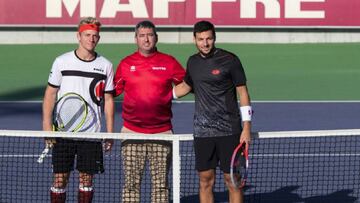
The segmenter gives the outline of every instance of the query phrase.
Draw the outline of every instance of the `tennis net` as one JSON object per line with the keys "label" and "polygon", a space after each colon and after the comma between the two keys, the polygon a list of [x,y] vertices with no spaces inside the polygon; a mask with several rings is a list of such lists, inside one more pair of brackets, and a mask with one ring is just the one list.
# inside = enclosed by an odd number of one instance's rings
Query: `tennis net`
{"label": "tennis net", "polygon": [[[246,202],[359,202],[360,192],[360,129],[348,129],[346,130],[307,131],[260,132],[252,134],[254,138],[250,150],[250,161],[248,179],[248,183],[244,190]],[[42,164],[36,162],[44,147],[44,137],[50,138],[57,137],[96,140],[115,139],[115,144],[112,150],[104,154],[105,173],[95,175],[94,184],[95,193],[93,202],[121,202],[125,180],[124,167],[122,163],[121,143],[130,140],[146,140],[151,143],[166,141],[170,143],[172,147],[171,161],[168,178],[169,184],[169,201],[174,202],[198,202],[198,179],[195,166],[192,135],[188,134],[164,135],[166,134],[149,135],[116,133],[112,134],[104,133],[65,133],[55,132],[0,130],[0,156],[1,160],[0,171],[0,203],[19,202],[50,202],[49,192],[53,179],[51,160],[53,158],[50,152]],[[142,180],[140,192],[140,202],[151,202],[151,176],[148,162]],[[77,202],[79,178],[77,172],[72,172],[66,189],[68,202]],[[228,198],[227,191],[224,185],[221,172],[217,170],[217,177],[214,192],[216,202],[227,202]]]}

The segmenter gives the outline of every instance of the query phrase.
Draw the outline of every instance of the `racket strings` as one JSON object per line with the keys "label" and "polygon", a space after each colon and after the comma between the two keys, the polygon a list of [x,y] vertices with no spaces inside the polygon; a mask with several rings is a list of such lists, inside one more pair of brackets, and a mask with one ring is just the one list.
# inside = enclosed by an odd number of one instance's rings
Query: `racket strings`
{"label": "racket strings", "polygon": [[247,152],[245,152],[245,146],[238,146],[234,151],[232,158],[230,169],[230,174],[231,180],[234,186],[238,188],[243,188],[245,185],[247,177],[247,173],[248,161]]}
{"label": "racket strings", "polygon": [[58,131],[78,131],[79,129],[82,125],[86,117],[87,113],[87,108],[86,104],[82,99],[75,96],[70,96],[65,98],[57,104],[54,118],[56,122]]}
{"label": "racket strings", "polygon": [[99,119],[97,115],[96,114],[95,110],[90,106],[88,106],[87,115],[80,129],[76,130],[79,132],[84,132],[89,130],[90,129],[94,129],[92,130],[96,131],[100,130],[100,123],[98,121]]}

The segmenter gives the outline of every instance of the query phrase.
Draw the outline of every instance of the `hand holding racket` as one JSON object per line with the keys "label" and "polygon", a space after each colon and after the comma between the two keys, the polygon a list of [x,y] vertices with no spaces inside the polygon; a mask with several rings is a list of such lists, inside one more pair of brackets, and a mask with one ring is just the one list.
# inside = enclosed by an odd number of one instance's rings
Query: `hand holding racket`
{"label": "hand holding racket", "polygon": [[[78,94],[72,92],[65,94],[60,98],[59,98],[54,107],[53,112],[53,131],[72,132],[77,132],[81,130],[89,116],[88,111],[88,105],[86,101]],[[46,146],[39,157],[37,161],[38,163],[42,163],[44,159],[48,153],[55,143],[54,139],[46,139]]]}
{"label": "hand holding racket", "polygon": [[103,141],[103,149],[106,153],[107,152],[111,150],[114,143],[114,140],[112,139],[106,139],[104,140]]}
{"label": "hand holding racket", "polygon": [[230,175],[231,181],[234,187],[238,188],[242,188],[245,186],[247,179],[247,170],[249,165],[248,152],[248,147],[247,147],[245,142],[238,144],[233,153],[231,158],[230,171]]}
{"label": "hand holding racket", "polygon": [[44,149],[37,160],[37,161],[39,164],[43,163],[44,160],[47,155],[52,147],[53,147],[56,142],[55,138],[46,138],[45,141],[45,145],[46,145]]}

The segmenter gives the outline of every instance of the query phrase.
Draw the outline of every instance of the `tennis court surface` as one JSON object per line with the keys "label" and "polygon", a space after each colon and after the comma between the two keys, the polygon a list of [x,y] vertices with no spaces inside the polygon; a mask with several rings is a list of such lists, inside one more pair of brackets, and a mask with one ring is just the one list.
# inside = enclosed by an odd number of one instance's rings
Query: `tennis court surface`
{"label": "tennis court surface", "polygon": [[[359,202],[360,192],[360,130],[356,129],[360,121],[358,117],[360,110],[360,105],[356,102],[342,103],[328,102],[320,103],[316,102],[296,103],[291,102],[271,103],[254,103],[255,114],[254,119],[254,137],[250,151],[250,164],[248,184],[245,190],[245,196],[246,202],[302,202],[310,203],[321,202]],[[36,160],[44,147],[43,137],[66,136],[72,137],[76,136],[92,138],[116,138],[116,144],[112,151],[104,155],[105,165],[105,173],[96,175],[95,182],[95,193],[94,202],[120,202],[124,177],[121,163],[120,142],[125,139],[140,139],[136,135],[124,134],[48,134],[40,131],[41,121],[41,103],[17,103],[5,102],[1,104],[0,129],[9,129],[17,131],[1,131],[0,144],[1,173],[0,178],[0,203],[17,202],[49,202],[49,189],[52,179],[51,156],[46,157],[43,164],[38,164]],[[192,143],[192,121],[193,103],[175,103],[174,108],[174,124],[176,136],[148,136],[143,139],[168,140],[173,144],[173,160],[170,170],[169,181],[171,198],[172,202],[198,202],[198,178],[194,166],[194,157]],[[148,170],[144,173],[141,191],[141,202],[150,202],[150,176]],[[77,202],[77,173],[72,173],[67,190],[68,194],[68,202]],[[219,172],[215,190],[216,202],[227,202],[227,193]],[[117,131],[121,125],[121,121],[117,120]]]}

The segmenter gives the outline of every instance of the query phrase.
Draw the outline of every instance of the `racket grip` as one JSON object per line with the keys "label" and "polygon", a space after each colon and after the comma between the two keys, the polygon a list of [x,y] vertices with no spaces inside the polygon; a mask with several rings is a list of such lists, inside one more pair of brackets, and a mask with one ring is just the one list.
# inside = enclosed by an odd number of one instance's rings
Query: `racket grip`
{"label": "racket grip", "polygon": [[43,151],[37,160],[37,161],[39,164],[43,163],[44,158],[45,158],[48,153],[50,148],[47,146]]}

